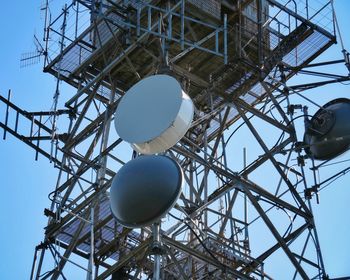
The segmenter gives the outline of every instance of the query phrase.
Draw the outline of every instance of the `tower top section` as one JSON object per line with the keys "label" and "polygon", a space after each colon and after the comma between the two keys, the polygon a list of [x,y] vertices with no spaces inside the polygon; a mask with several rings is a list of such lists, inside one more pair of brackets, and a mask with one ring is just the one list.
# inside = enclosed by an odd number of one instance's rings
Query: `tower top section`
{"label": "tower top section", "polygon": [[[181,82],[185,91],[193,100],[199,116],[203,116],[211,110],[213,120],[209,128],[200,128],[200,120],[193,133],[198,135],[198,129],[208,129],[209,140],[216,136],[219,128],[218,118],[224,117],[223,107],[232,100],[240,99],[253,107],[264,99],[269,90],[277,87],[336,42],[334,31],[332,7],[330,1],[304,1],[297,5],[292,1],[261,0],[257,1],[233,1],[205,0],[158,1],[124,0],[85,1],[79,0],[66,5],[58,16],[47,16],[45,39],[48,53],[45,65],[45,70],[79,90],[65,105],[74,108],[74,103],[87,94],[95,93],[95,97],[105,102],[109,102],[111,94],[117,99],[140,80],[153,74],[169,71]],[[233,108],[226,120],[228,126],[240,117]],[[268,89],[260,85],[260,80],[270,85]]]}

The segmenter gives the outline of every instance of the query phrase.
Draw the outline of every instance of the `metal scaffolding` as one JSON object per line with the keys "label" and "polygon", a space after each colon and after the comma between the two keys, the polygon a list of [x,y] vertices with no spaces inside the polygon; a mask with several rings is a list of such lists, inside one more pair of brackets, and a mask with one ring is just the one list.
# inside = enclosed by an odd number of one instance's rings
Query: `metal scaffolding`
{"label": "metal scaffolding", "polygon": [[[304,122],[308,117],[307,106],[319,106],[302,93],[312,88],[349,80],[349,75],[319,72],[317,67],[348,62],[347,53],[339,61],[311,62],[336,42],[332,1],[242,0],[233,1],[167,0],[76,0],[66,4],[58,15],[53,15],[48,0],[45,5],[44,70],[57,78],[57,85],[52,112],[28,112],[19,108],[8,98],[0,97],[7,109],[6,121],[0,124],[5,133],[10,133],[35,149],[36,153],[48,158],[60,170],[55,188],[50,194],[51,206],[44,211],[48,221],[43,242],[36,247],[31,279],[67,279],[65,272],[70,265],[78,267],[85,279],[157,279],[153,272],[154,262],[160,261],[160,279],[274,279],[273,268],[278,257],[286,273],[285,279],[327,279],[311,204],[322,187],[347,172],[349,167],[341,164],[339,171],[324,178],[316,177],[321,165],[307,155],[300,131],[304,131]],[[113,177],[124,163],[138,155],[115,132],[111,124],[119,100],[130,87],[143,78],[157,73],[170,73],[178,79],[193,101],[196,109],[191,128],[179,143],[164,153],[182,165],[186,184],[176,205],[161,222],[158,238],[153,237],[151,227],[136,229],[124,228],[113,219],[109,206],[109,188]],[[76,93],[65,102],[66,109],[57,109],[61,80],[76,88]],[[317,82],[290,85],[289,81],[296,73],[321,77]],[[31,128],[29,136],[19,131],[18,121],[27,121]],[[11,112],[15,117],[15,128],[9,125],[7,119]],[[293,104],[294,95],[304,99],[304,104]],[[51,127],[42,121],[45,116],[51,118]],[[68,115],[64,121],[60,115]]]}

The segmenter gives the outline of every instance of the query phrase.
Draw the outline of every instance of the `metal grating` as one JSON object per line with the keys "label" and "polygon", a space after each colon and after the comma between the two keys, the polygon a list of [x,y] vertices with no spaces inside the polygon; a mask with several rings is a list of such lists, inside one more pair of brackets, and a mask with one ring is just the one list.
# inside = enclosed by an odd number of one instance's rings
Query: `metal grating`
{"label": "metal grating", "polygon": [[[109,199],[104,198],[100,201],[99,206],[98,217],[98,221],[109,220],[97,233],[99,236],[94,245],[97,252],[98,251],[108,244],[112,242],[118,235],[122,233],[124,228],[120,225],[116,223],[112,216],[110,209],[109,203]],[[58,242],[66,244],[70,244],[75,233],[78,229],[80,225],[83,221],[77,218],[75,218],[67,225],[63,227],[61,231],[57,234],[56,238],[56,242]],[[77,240],[87,237],[75,248],[80,251],[86,254],[90,253],[91,246],[90,241],[90,224],[85,224]],[[140,235],[135,231],[130,231],[126,237],[132,242],[128,242],[126,247],[124,248],[126,252],[130,251],[138,245],[142,239]],[[118,261],[119,254],[118,253],[114,253],[108,257]]]}
{"label": "metal grating", "polygon": [[209,0],[205,1],[199,0],[187,0],[187,3],[192,5],[195,6],[194,9],[198,9],[200,10],[199,13],[203,15],[201,16],[204,18],[210,16],[220,20],[221,16],[221,1],[219,0]]}

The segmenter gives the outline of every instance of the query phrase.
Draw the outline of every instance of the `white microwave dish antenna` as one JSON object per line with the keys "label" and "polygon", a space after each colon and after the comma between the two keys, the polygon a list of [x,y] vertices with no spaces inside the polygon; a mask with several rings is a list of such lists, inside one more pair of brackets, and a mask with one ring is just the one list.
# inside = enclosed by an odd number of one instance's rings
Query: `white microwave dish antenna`
{"label": "white microwave dish antenna", "polygon": [[183,137],[190,127],[193,118],[194,110],[194,106],[192,101],[188,95],[183,91],[179,82],[173,77],[161,74],[148,77],[140,81],[130,88],[122,98],[115,112],[115,127],[120,137],[131,145],[138,152],[144,154],[155,154],[166,150],[172,147]]}

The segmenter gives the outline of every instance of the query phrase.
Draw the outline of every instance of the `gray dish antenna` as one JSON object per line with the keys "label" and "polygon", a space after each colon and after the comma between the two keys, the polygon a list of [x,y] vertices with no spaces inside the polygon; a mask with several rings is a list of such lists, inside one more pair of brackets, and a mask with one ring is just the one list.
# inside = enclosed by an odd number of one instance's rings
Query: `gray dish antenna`
{"label": "gray dish antenna", "polygon": [[181,193],[183,181],[183,173],[181,168],[177,162],[166,156],[160,156],[152,155],[150,156],[141,156],[126,163],[118,172],[113,179],[110,191],[110,200],[111,210],[116,220],[125,227],[133,228],[147,226],[159,221],[173,206]]}
{"label": "gray dish antenna", "polygon": [[311,118],[309,126],[304,135],[304,141],[307,146],[306,151],[308,155],[318,160],[329,160],[347,151],[350,145],[350,100],[345,98],[339,98],[329,102],[316,112],[314,116]]}

